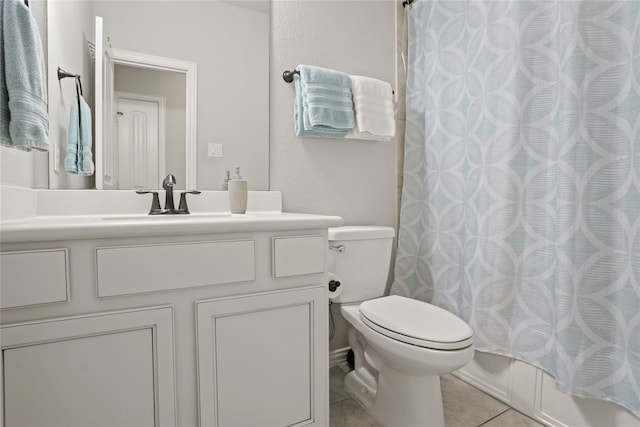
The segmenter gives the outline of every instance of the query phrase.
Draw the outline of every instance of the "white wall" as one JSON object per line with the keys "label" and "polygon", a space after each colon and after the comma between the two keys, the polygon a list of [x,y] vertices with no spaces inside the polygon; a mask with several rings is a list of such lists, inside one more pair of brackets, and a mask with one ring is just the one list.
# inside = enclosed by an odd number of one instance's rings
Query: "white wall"
{"label": "white wall", "polygon": [[394,225],[395,197],[395,142],[379,142],[295,137],[293,115],[294,86],[283,81],[281,77],[283,71],[292,69],[299,64],[315,65],[338,70],[351,74],[370,76],[387,81],[395,88],[395,4],[393,0],[353,1],[297,1],[275,0],[272,5],[270,84],[270,175],[271,189],[283,191],[284,209],[288,211],[338,215],[343,217],[346,224]]}

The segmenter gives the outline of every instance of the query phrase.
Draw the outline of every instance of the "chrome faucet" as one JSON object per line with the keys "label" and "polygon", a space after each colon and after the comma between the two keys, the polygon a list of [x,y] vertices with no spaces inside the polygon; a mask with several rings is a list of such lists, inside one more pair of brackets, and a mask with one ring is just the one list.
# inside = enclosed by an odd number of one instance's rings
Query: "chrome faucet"
{"label": "chrome faucet", "polygon": [[165,211],[171,211],[175,210],[173,194],[173,188],[176,183],[175,175],[169,174],[163,179],[162,186],[165,191]]}
{"label": "chrome faucet", "polygon": [[151,208],[148,215],[165,215],[186,214],[190,213],[187,205],[186,194],[200,194],[201,192],[196,190],[190,191],[185,191],[181,193],[179,209],[176,209],[174,203],[173,188],[176,184],[176,180],[174,175],[170,174],[163,179],[162,186],[165,191],[165,205],[164,209],[161,208],[158,195],[158,191],[144,190],[137,190],[136,193],[141,194],[146,194],[150,193],[153,195]]}

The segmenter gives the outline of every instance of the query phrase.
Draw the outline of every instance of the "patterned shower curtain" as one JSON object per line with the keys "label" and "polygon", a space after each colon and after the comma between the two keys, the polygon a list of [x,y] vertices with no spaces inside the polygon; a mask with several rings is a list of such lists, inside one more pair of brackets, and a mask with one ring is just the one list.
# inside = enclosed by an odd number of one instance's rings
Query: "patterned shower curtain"
{"label": "patterned shower curtain", "polygon": [[393,293],[431,302],[460,316],[474,328],[476,349],[511,356],[538,366],[555,377],[560,391],[614,401],[640,417],[640,1],[484,1],[418,0],[409,12],[409,46],[404,181]]}

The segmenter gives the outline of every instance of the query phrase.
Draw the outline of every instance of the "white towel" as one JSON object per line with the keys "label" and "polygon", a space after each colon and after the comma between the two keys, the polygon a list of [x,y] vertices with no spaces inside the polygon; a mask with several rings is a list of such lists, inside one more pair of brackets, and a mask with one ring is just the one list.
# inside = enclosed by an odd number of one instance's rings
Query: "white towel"
{"label": "white towel", "polygon": [[392,139],[395,135],[395,124],[393,98],[393,92],[389,83],[373,78],[361,76],[350,76],[354,107],[355,119],[355,125],[353,130],[346,135],[346,138],[388,141]]}

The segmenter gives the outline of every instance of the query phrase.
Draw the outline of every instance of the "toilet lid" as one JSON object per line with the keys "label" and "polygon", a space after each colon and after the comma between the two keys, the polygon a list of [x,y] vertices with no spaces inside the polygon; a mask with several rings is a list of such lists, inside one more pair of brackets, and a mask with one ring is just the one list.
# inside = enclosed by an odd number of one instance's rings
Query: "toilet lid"
{"label": "toilet lid", "polygon": [[453,314],[439,307],[420,301],[396,295],[366,301],[360,304],[360,310],[361,318],[366,325],[386,336],[413,345],[440,350],[456,350],[468,347],[473,343],[471,328],[462,320]]}

